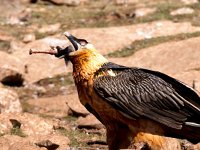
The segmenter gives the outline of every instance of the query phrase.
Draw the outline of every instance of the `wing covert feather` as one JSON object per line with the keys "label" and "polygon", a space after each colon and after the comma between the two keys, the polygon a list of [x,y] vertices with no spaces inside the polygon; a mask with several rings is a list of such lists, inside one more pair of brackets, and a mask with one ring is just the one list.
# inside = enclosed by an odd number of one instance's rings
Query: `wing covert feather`
{"label": "wing covert feather", "polygon": [[[189,96],[181,95],[180,91],[174,87],[173,82],[170,78],[166,80],[164,78],[147,71],[146,73],[144,69],[133,68],[129,68],[131,69],[126,69],[122,71],[115,76],[103,76],[97,77],[94,81],[94,88],[97,93],[100,96],[123,114],[133,119],[136,119],[140,117],[146,117],[165,125],[173,128],[180,129],[182,125],[187,119],[189,117],[195,113],[199,113],[198,111],[200,100],[197,106],[194,103],[191,103],[192,99],[188,100]],[[193,112],[193,104],[194,108],[197,107],[197,109]],[[177,82],[183,86],[183,84],[174,79]]]}

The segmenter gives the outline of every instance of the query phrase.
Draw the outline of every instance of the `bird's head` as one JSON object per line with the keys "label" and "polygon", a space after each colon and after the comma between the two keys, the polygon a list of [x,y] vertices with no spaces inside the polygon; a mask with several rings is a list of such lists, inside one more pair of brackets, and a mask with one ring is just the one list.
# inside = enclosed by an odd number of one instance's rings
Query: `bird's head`
{"label": "bird's head", "polygon": [[76,37],[72,35],[67,32],[64,33],[64,34],[68,39],[71,42],[72,46],[69,46],[64,49],[60,48],[61,47],[56,47],[57,51],[57,54],[54,55],[57,57],[61,57],[59,58],[66,57],[70,60],[72,58],[80,57],[86,55],[90,53],[95,53],[97,52],[93,45],[87,41],[88,40],[82,39],[76,38]]}
{"label": "bird's head", "polygon": [[57,54],[55,56],[60,58],[64,57],[66,62],[70,60],[73,64],[76,63],[81,60],[83,64],[83,60],[87,62],[88,64],[88,61],[93,60],[92,64],[93,63],[94,64],[96,60],[96,64],[102,64],[108,61],[96,50],[92,44],[87,41],[88,40],[82,39],[76,38],[76,37],[72,35],[67,32],[64,33],[64,34],[68,39],[71,42],[72,46],[71,45],[65,48],[66,49],[62,49],[58,47],[57,48]]}

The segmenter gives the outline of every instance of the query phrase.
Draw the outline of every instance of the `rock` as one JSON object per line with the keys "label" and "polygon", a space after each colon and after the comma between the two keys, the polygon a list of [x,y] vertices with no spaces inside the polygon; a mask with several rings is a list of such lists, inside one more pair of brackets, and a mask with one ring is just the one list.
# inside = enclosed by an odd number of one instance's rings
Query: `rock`
{"label": "rock", "polygon": [[104,127],[102,123],[98,120],[96,118],[94,115],[90,114],[90,115],[85,116],[87,117],[79,117],[76,123],[77,123],[78,128],[83,129],[81,128],[92,129],[100,129]]}
{"label": "rock", "polygon": [[197,0],[181,0],[181,2],[187,5],[189,5],[194,4],[200,2]]}
{"label": "rock", "polygon": [[35,41],[36,37],[35,38],[35,34],[33,34],[29,33],[31,34],[26,34],[23,39],[23,42],[26,43],[32,42]]}
{"label": "rock", "polygon": [[[56,134],[52,134],[48,135],[36,135],[24,138],[14,135],[5,135],[0,137],[0,142],[1,150],[22,150],[20,149],[27,150],[48,150],[45,148],[46,147],[41,145],[46,145],[49,149],[50,150],[54,150],[52,149],[49,148],[53,148],[54,147],[50,147],[50,145],[59,145],[57,146],[59,147],[55,150],[63,150],[69,148],[69,146],[70,140],[65,136],[60,135]],[[49,144],[49,146],[48,145],[47,144]]]}
{"label": "rock", "polygon": [[33,106],[34,108],[34,110],[31,110],[35,113],[43,114],[48,115],[54,116],[59,118],[67,116],[69,111],[69,107],[66,105],[67,97],[68,96],[57,96],[55,97],[42,98],[36,99],[32,99],[27,101],[27,103]]}
{"label": "rock", "polygon": [[10,43],[10,49],[7,51],[12,54],[13,52],[18,51],[18,50],[23,48],[25,45],[26,44],[22,42],[17,40],[12,40]]}
{"label": "rock", "polygon": [[134,4],[139,2],[139,0],[115,0],[115,3],[118,5],[125,5]]}
{"label": "rock", "polygon": [[15,91],[10,90],[0,87],[0,113],[15,113],[22,112],[22,109],[21,104],[18,97],[17,93],[13,92]]}
{"label": "rock", "polygon": [[137,9],[136,9],[135,13],[136,17],[142,17],[150,14],[155,12],[157,10],[154,8],[139,8]]}
{"label": "rock", "polygon": [[194,150],[199,150],[200,148],[200,143],[199,143],[195,145],[194,146]]}
{"label": "rock", "polygon": [[64,150],[68,148],[69,148],[70,141],[68,137],[60,135],[55,133],[56,134],[51,134],[44,136],[43,135],[39,137],[39,136],[31,138],[34,143],[40,147],[57,147],[55,146],[59,147],[55,150]]}
{"label": "rock", "polygon": [[139,143],[135,143],[131,144],[128,148],[130,149],[139,150],[147,150],[145,149],[149,150],[150,148],[148,144],[144,142],[137,142]]}
{"label": "rock", "polygon": [[13,127],[10,121],[10,119],[12,119],[16,120],[21,123],[21,125],[20,129],[24,135],[28,136],[39,135],[47,135],[52,133],[53,131],[53,123],[50,121],[43,118],[39,117],[38,116],[26,113],[4,113],[0,114],[0,120],[1,124],[0,125],[0,133],[9,133],[10,131]]}
{"label": "rock", "polygon": [[14,37],[9,35],[7,35],[9,34],[5,32],[7,31],[2,31],[0,28],[0,41],[10,41],[14,39]]}
{"label": "rock", "polygon": [[36,0],[20,0],[20,3],[24,4],[35,3],[38,1]]}
{"label": "rock", "polygon": [[7,24],[13,25],[17,24],[22,25],[31,18],[31,14],[32,10],[29,8],[28,8],[21,10],[22,11],[16,13],[16,12],[10,15],[7,19]]}
{"label": "rock", "polygon": [[71,93],[73,94],[66,95],[66,103],[68,107],[69,107],[72,112],[73,115],[76,116],[84,116],[84,117],[88,115],[89,113],[85,107],[80,103],[77,93]]}
{"label": "rock", "polygon": [[150,47],[136,52],[131,56],[123,58],[116,58],[110,59],[110,60],[122,65],[146,68],[159,71],[165,73],[182,81],[192,86],[194,79],[195,81],[197,90],[200,91],[198,84],[200,81],[200,74],[199,70],[200,66],[200,58],[199,60],[200,53],[199,48],[200,50],[200,37],[195,37],[197,38],[193,38],[185,40],[180,41],[170,42],[164,43],[157,46]]}
{"label": "rock", "polygon": [[[32,143],[28,142],[30,141],[23,140],[21,141],[17,141],[19,142],[13,143],[11,146],[10,145],[8,150],[21,150],[19,149],[28,150],[41,150],[43,149],[41,149]],[[47,149],[45,149],[42,150],[46,150]]]}
{"label": "rock", "polygon": [[55,23],[57,24],[46,25],[42,27],[39,29],[38,30],[39,33],[55,33],[56,32],[60,29],[61,25],[60,23]]}
{"label": "rock", "polygon": [[24,67],[25,67],[23,62],[18,58],[7,53],[3,52],[0,51],[0,82],[6,85],[17,86],[21,86],[23,83],[25,79],[24,74]]}
{"label": "rock", "polygon": [[61,5],[74,6],[78,6],[80,4],[80,0],[47,0],[57,5]]}
{"label": "rock", "polygon": [[88,140],[87,142],[86,140],[87,145],[91,146],[93,149],[108,149],[108,146],[106,141],[100,140]]}
{"label": "rock", "polygon": [[14,69],[8,68],[1,68],[0,66],[0,82],[5,85],[12,86],[22,86],[24,81],[24,79],[23,75],[13,68]]}
{"label": "rock", "polygon": [[39,150],[39,146],[38,148],[36,145],[29,143],[30,142],[26,139],[15,135],[3,135],[5,136],[1,136],[0,139],[0,144],[1,150],[18,150],[16,149],[21,150],[19,149],[28,150]]}
{"label": "rock", "polygon": [[177,15],[181,15],[190,14],[194,13],[194,9],[186,7],[182,7],[184,8],[180,8],[171,12],[170,11],[170,15],[174,16]]}
{"label": "rock", "polygon": [[48,149],[53,149],[53,150],[58,148],[60,146],[57,144],[53,143],[49,140],[44,140],[46,141],[43,141],[36,143],[35,144],[40,147],[44,147]]}

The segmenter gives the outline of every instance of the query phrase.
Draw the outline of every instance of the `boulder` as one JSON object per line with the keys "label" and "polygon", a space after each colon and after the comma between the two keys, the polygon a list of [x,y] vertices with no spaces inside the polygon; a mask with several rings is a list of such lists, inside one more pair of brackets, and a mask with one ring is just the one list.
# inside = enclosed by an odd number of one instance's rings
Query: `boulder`
{"label": "boulder", "polygon": [[56,24],[47,25],[43,26],[40,28],[38,30],[39,33],[51,33],[52,34],[56,32],[60,29],[61,25],[60,23],[56,23]]}
{"label": "boulder", "polygon": [[24,78],[23,74],[24,70],[24,65],[22,61],[18,58],[7,53],[3,52],[0,51],[0,82],[6,85],[18,86],[22,85],[25,79]]}
{"label": "boulder", "polygon": [[71,93],[73,94],[66,95],[66,103],[70,110],[71,110],[72,114],[72,115],[77,116],[82,116],[84,117],[88,115],[89,113],[87,109],[81,104],[79,100],[78,95],[77,93]]}
{"label": "boulder", "polygon": [[17,93],[14,92],[14,91],[0,87],[0,113],[17,113],[22,112],[22,109],[21,104],[18,97]]}
{"label": "boulder", "polygon": [[125,5],[134,4],[139,2],[139,0],[115,0],[115,3],[118,5]]}
{"label": "boulder", "polygon": [[45,98],[31,99],[26,102],[34,107],[34,111],[33,109],[32,112],[42,114],[58,117],[59,118],[67,116],[69,112],[69,108],[66,104],[67,98],[67,96],[58,96],[54,97],[49,97]]}
{"label": "boulder", "polygon": [[[53,148],[57,150],[63,150],[69,148],[69,146],[70,140],[65,136],[60,135],[56,134],[51,134],[47,135],[36,135],[24,138],[16,135],[5,135],[0,137],[0,142],[1,150],[15,150],[19,149],[28,150],[45,150],[50,149],[48,150],[53,150]],[[57,148],[55,146],[56,144]]]}
{"label": "boulder", "polygon": [[81,128],[92,129],[100,129],[104,127],[102,123],[97,119],[96,118],[94,115],[90,114],[90,115],[85,116],[87,117],[79,117],[77,121],[76,120],[77,126],[78,128],[83,129]]}
{"label": "boulder", "polygon": [[20,123],[20,129],[23,134],[23,135],[27,136],[40,135],[47,135],[52,133],[53,131],[53,122],[50,121],[32,114],[24,113],[3,113],[1,114],[0,115],[0,123],[1,121],[0,128],[0,133],[5,134],[5,133],[9,133],[13,127],[13,123],[12,125],[11,121],[14,120]]}
{"label": "boulder", "polygon": [[[80,4],[80,0],[47,0],[49,1],[57,5],[61,5],[74,6],[78,6]],[[45,0],[45,1],[46,1],[46,0]]]}
{"label": "boulder", "polygon": [[32,142],[33,142],[38,146],[42,148],[43,147],[47,147],[45,148],[50,149],[54,147],[57,150],[67,150],[65,149],[69,148],[70,141],[68,137],[60,135],[56,133],[52,134],[46,135],[45,136],[41,135],[43,136],[38,136],[30,138]]}
{"label": "boulder", "polygon": [[27,139],[20,137],[16,135],[3,135],[5,136],[1,136],[0,139],[0,144],[1,150],[15,150],[19,149],[28,150],[39,150],[39,147],[38,147],[32,143],[33,144],[29,143],[29,141]]}
{"label": "boulder", "polygon": [[181,2],[187,5],[189,5],[194,4],[200,2],[197,0],[181,0]]}
{"label": "boulder", "polygon": [[174,16],[177,15],[181,15],[190,14],[194,13],[194,9],[188,7],[185,7],[181,8],[174,10],[170,12],[170,15]]}
{"label": "boulder", "polygon": [[156,8],[139,8],[135,10],[135,13],[136,17],[143,17],[150,14],[155,12],[156,10]]}
{"label": "boulder", "polygon": [[1,68],[0,66],[0,82],[5,85],[12,86],[22,86],[24,81],[24,78],[22,74],[17,71],[15,70],[17,69],[5,68]]}

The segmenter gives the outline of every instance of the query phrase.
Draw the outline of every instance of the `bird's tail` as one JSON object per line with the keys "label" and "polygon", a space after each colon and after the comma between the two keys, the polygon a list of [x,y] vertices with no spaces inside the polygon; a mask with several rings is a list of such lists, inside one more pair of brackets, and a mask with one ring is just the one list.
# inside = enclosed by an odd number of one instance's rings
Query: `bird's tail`
{"label": "bird's tail", "polygon": [[181,139],[186,139],[191,142],[191,143],[196,144],[200,142],[200,124],[192,123],[193,122],[188,122],[182,127],[181,131],[179,130],[170,130],[171,132],[166,135],[169,136]]}

